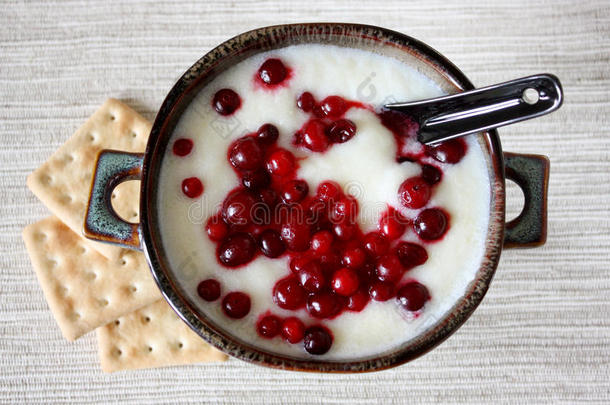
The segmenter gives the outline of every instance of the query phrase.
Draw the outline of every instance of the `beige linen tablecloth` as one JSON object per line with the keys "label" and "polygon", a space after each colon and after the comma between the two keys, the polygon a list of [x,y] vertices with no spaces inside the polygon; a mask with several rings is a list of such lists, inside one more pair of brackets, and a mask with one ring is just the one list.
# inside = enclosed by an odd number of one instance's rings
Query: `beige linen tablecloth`
{"label": "beige linen tablecloth", "polygon": [[[610,4],[608,0],[592,1],[417,1],[351,2],[271,1],[157,2],[143,1],[42,1],[0,3],[0,361],[0,403],[112,402],[343,403],[483,403],[610,402],[610,110]],[[42,163],[109,96],[120,98],[151,120],[177,76],[212,47],[245,30],[280,22],[349,21],[385,26],[419,38],[451,58],[478,87],[546,70],[560,76],[565,90],[565,105],[556,114],[500,130],[505,151],[547,154],[551,161],[548,242],[542,249],[505,251],[487,297],[465,326],[439,348],[412,363],[387,371],[363,375],[324,375],[283,372],[257,367],[232,359],[225,363],[128,372],[106,375],[100,371],[93,334],[69,344],[62,337],[43,298],[20,237],[22,227],[49,214],[25,186],[25,176]],[[508,197],[511,214],[518,212],[520,193],[512,186]]]}

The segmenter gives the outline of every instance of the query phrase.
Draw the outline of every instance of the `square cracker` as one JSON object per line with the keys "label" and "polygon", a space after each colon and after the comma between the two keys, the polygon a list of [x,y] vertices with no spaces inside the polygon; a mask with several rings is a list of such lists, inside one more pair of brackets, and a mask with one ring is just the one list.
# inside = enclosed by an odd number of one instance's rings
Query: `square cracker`
{"label": "square cracker", "polygon": [[83,238],[74,233],[56,217],[49,217],[24,228],[23,237],[36,274],[50,308],[65,338],[71,341],[96,328],[106,324],[125,314],[147,305],[159,299],[161,295],[151,275],[143,253],[124,249],[122,254],[115,260],[111,261],[89,247]]}
{"label": "square cracker", "polygon": [[[44,163],[27,177],[27,184],[30,189],[49,209],[56,216],[78,235],[82,235],[83,222],[86,210],[96,158],[101,150],[110,148],[130,152],[143,152],[151,129],[151,124],[129,107],[114,99],[108,99],[74,134],[68,141],[64,144]],[[127,215],[131,221],[137,221],[137,214],[139,210],[139,183],[131,182],[115,191],[113,201],[113,205],[120,214]],[[85,244],[112,260],[117,260],[123,253],[123,249],[116,246],[87,240]]]}
{"label": "square cracker", "polygon": [[112,372],[122,370],[180,365],[201,362],[225,361],[227,356],[204,341],[181,320],[163,299],[148,306],[120,318],[115,321],[97,329],[99,355],[102,368],[104,372]]}

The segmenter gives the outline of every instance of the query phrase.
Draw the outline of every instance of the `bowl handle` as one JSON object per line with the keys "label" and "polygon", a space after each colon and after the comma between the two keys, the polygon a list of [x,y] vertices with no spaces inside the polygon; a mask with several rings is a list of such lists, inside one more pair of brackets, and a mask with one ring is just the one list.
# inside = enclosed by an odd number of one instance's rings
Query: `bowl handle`
{"label": "bowl handle", "polygon": [[141,179],[144,154],[131,153],[113,150],[103,150],[98,154],[83,230],[84,236],[90,239],[113,244],[136,250],[142,250],[140,242],[140,224],[129,223],[118,216],[111,204],[112,192],[121,183],[128,180]]}
{"label": "bowl handle", "polygon": [[524,206],[522,211],[517,217],[506,224],[504,242],[504,248],[525,247],[535,247],[543,245],[546,241],[547,231],[547,198],[550,163],[547,156],[520,154],[504,152],[504,159],[505,177],[513,181],[522,189],[524,196]]}

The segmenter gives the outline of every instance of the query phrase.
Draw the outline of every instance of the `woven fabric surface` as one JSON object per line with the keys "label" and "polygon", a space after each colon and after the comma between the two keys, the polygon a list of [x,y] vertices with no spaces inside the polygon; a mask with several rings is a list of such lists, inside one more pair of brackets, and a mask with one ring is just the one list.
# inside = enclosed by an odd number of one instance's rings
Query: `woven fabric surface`
{"label": "woven fabric surface", "polygon": [[[392,403],[539,403],[610,402],[610,5],[607,1],[526,0],[414,1],[355,2],[332,0],[320,3],[267,0],[197,2],[180,0],[161,3],[146,1],[0,1],[0,331],[0,403],[194,402],[203,403],[336,403],[347,404]],[[254,366],[231,358],[227,363],[103,374],[99,367],[93,333],[71,344],[64,340],[47,307],[19,234],[24,226],[48,215],[46,208],[25,188],[25,177],[49,157],[109,96],[119,98],[152,120],[166,93],[185,69],[215,45],[243,31],[265,25],[308,21],[350,21],[384,26],[423,40],[455,62],[478,87],[536,73],[553,72],[563,81],[565,105],[555,114],[499,130],[505,151],[546,154],[553,168],[550,175],[548,242],[544,247],[530,250],[505,250],[488,294],[468,322],[443,345],[410,364],[382,372],[360,375],[326,375],[283,372]],[[509,216],[517,214],[522,197],[515,186],[509,185]]]}

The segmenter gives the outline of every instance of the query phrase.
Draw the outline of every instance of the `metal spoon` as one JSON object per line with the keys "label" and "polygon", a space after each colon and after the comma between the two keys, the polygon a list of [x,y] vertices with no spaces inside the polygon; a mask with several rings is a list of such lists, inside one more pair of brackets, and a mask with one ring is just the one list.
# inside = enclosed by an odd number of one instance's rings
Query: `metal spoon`
{"label": "metal spoon", "polygon": [[454,138],[511,124],[543,115],[556,110],[561,106],[563,97],[561,84],[556,76],[549,74],[538,74],[478,89],[432,99],[406,103],[393,103],[384,106],[386,108],[404,113],[419,124],[418,140],[425,144],[433,144]]}

